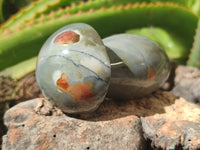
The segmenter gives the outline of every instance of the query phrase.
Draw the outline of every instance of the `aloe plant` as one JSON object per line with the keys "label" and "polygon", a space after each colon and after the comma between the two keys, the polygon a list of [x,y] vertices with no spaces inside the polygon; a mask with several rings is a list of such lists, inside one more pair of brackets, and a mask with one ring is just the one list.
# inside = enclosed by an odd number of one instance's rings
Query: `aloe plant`
{"label": "aloe plant", "polygon": [[[97,0],[85,2],[81,2],[80,0],[74,1],[63,1],[59,0],[55,1],[49,1],[41,0],[31,4],[22,11],[18,12],[15,16],[2,25],[0,30],[0,70],[3,70],[9,67],[37,56],[39,50],[44,42],[54,31],[63,26],[71,23],[82,22],[90,24],[98,31],[102,38],[117,33],[124,32],[132,29],[153,26],[161,28],[165,32],[170,35],[175,42],[175,47],[170,49],[166,49],[168,54],[171,58],[179,63],[185,64],[190,54],[190,50],[193,44],[193,38],[195,34],[195,29],[197,28],[198,16],[198,11],[193,11],[193,9],[199,1],[192,1],[188,2],[187,0],[176,1],[164,0],[157,1],[153,0],[136,1],[124,0],[126,1],[116,0]],[[168,41],[162,41],[162,45],[165,47],[168,43]],[[161,37],[166,37],[161,32],[157,34]],[[194,59],[191,55],[188,62]],[[30,64],[35,65],[35,62]],[[175,50],[178,46],[179,48]]]}
{"label": "aloe plant", "polygon": [[196,33],[192,49],[191,48],[191,53],[189,57],[190,57],[189,61],[187,63],[188,65],[198,67],[200,66],[200,19],[199,17],[198,26],[196,30]]}
{"label": "aloe plant", "polygon": [[7,20],[9,17],[10,16],[12,15],[22,8],[28,5],[33,1],[31,0],[0,0],[0,23],[1,23]]}

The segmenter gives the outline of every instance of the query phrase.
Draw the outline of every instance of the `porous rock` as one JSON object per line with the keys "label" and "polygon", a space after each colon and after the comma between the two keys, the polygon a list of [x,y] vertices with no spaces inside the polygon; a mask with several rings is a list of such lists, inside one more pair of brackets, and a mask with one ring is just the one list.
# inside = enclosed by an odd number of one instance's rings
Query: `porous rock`
{"label": "porous rock", "polygon": [[174,149],[179,149],[179,148],[187,150],[193,150],[200,149],[200,108],[198,105],[188,102],[184,99],[183,98],[179,98],[174,101],[174,104],[165,107],[165,113],[156,114],[151,116],[142,117],[141,120],[146,139],[150,139],[152,141],[151,145],[155,148],[160,148],[169,150]]}
{"label": "porous rock", "polygon": [[110,99],[106,99],[100,107],[99,109],[94,112],[71,116],[64,114],[57,108],[44,99],[40,98],[21,103],[15,106],[6,112],[4,118],[4,123],[8,128],[8,132],[3,138],[3,150],[12,149],[28,150],[53,149],[79,149],[106,149],[112,149],[116,150],[120,149],[133,150],[142,149],[140,150],[150,149],[151,145],[153,148],[174,149],[181,147],[183,149],[195,149],[200,148],[199,142],[200,138],[200,109],[198,105],[188,102],[182,98],[178,98],[169,92],[158,91],[139,100],[117,101]]}
{"label": "porous rock", "polygon": [[77,150],[82,149],[80,150],[89,149],[93,150],[100,149],[141,149],[145,149],[144,139],[142,135],[142,131],[140,119],[133,115],[126,116],[122,117],[117,113],[117,115],[111,111],[108,113],[103,111],[103,114],[93,115],[93,112],[88,116],[89,120],[84,120],[88,117],[83,115],[83,119],[79,118],[70,117],[64,114],[58,109],[54,107],[47,101],[43,99],[39,98],[24,102],[19,104],[7,111],[4,117],[5,123],[8,128],[8,132],[3,138],[3,150],[9,150],[7,149],[18,150],[66,150],[64,149],[70,150],[72,149]]}
{"label": "porous rock", "polygon": [[175,80],[175,85],[172,91],[172,93],[178,96],[180,96],[191,102],[200,104],[200,70],[194,67],[183,66],[179,65],[176,70],[175,73],[176,73]]}

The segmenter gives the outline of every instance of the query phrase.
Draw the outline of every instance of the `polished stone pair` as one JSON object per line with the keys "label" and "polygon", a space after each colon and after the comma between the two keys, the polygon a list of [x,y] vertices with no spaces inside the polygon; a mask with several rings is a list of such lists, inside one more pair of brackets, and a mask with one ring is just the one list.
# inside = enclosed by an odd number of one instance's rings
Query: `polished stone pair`
{"label": "polished stone pair", "polygon": [[36,76],[39,86],[44,96],[51,101],[57,106],[67,113],[80,113],[95,110],[102,102],[107,94],[113,98],[120,99],[127,99],[144,96],[158,89],[166,80],[169,74],[169,60],[163,49],[156,43],[149,39],[141,36],[130,34],[119,34],[108,37],[102,40],[96,31],[89,25],[81,23],[77,23],[66,26],[55,32],[44,44],[39,54],[37,63]]}

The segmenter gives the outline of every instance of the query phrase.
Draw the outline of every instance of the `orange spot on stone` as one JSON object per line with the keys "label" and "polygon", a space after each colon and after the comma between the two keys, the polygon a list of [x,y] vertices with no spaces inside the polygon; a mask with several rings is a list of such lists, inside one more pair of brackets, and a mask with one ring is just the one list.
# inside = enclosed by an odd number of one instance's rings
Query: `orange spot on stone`
{"label": "orange spot on stone", "polygon": [[80,101],[90,101],[94,98],[94,94],[92,90],[93,86],[92,85],[89,81],[87,81],[83,83],[78,83],[74,86],[71,86],[69,89],[69,94],[72,98],[73,100]]}
{"label": "orange spot on stone", "polygon": [[54,44],[71,44],[75,43],[79,41],[80,35],[76,33],[73,31],[66,31],[62,33],[57,36],[54,41]]}
{"label": "orange spot on stone", "polygon": [[58,89],[63,92],[66,93],[67,93],[68,88],[70,85],[70,84],[67,77],[63,72],[61,76],[57,81],[56,84]]}
{"label": "orange spot on stone", "polygon": [[94,99],[93,86],[91,82],[87,81],[83,83],[78,83],[73,86],[71,85],[70,84],[67,77],[63,72],[61,76],[57,81],[56,84],[58,89],[64,93],[66,93],[71,96],[72,100],[82,102],[88,101],[88,102],[92,103],[93,97]]}
{"label": "orange spot on stone", "polygon": [[147,80],[154,80],[156,73],[149,65],[148,68]]}

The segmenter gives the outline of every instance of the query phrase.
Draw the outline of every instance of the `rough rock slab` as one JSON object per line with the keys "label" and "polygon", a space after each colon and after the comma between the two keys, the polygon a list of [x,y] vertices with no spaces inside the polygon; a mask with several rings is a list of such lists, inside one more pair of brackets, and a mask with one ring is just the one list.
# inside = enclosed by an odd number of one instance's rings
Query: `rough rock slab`
{"label": "rough rock slab", "polygon": [[67,149],[96,149],[114,149],[119,150],[124,149],[128,150],[137,149],[145,150],[150,148],[148,144],[150,140],[152,148],[162,148],[167,149],[180,147],[184,149],[194,149],[200,148],[199,142],[200,138],[200,106],[190,103],[183,99],[179,98],[168,92],[157,91],[157,92],[139,100],[119,101],[109,100],[105,100],[98,110],[92,113],[82,114],[76,116],[70,117],[62,113],[58,108],[54,107],[48,102],[42,98],[32,100],[18,104],[6,112],[4,119],[4,123],[8,128],[8,132],[3,138],[3,150],[11,149],[30,150],[45,149],[49,150],[54,149],[58,150]]}
{"label": "rough rock slab", "polygon": [[128,150],[135,149],[145,149],[145,142],[142,133],[141,123],[139,118],[133,115],[126,116],[119,118],[113,113],[109,114],[101,115],[97,118],[92,117],[88,120],[78,119],[66,116],[60,110],[56,109],[48,102],[43,99],[35,99],[25,102],[21,103],[10,109],[5,115],[5,123],[9,129],[7,133],[3,138],[3,149],[6,150],[61,150],[72,150],[70,149],[79,150],[84,150],[91,149],[89,150],[104,149],[124,149]]}
{"label": "rough rock slab", "polygon": [[[181,148],[182,149],[188,149],[193,150],[200,149],[200,108],[198,105],[188,102],[184,99],[180,98],[176,100],[175,99],[175,103],[171,105],[164,108],[165,109],[165,113],[156,114],[151,116],[142,117],[141,120],[146,139],[150,139],[152,141],[151,145],[155,148],[170,149],[168,150]],[[161,106],[157,106],[158,108]]]}
{"label": "rough rock slab", "polygon": [[176,70],[175,82],[175,86],[172,91],[172,93],[178,96],[180,96],[191,102],[192,102],[200,104],[200,70],[196,68],[192,67],[184,66],[179,65]]}

